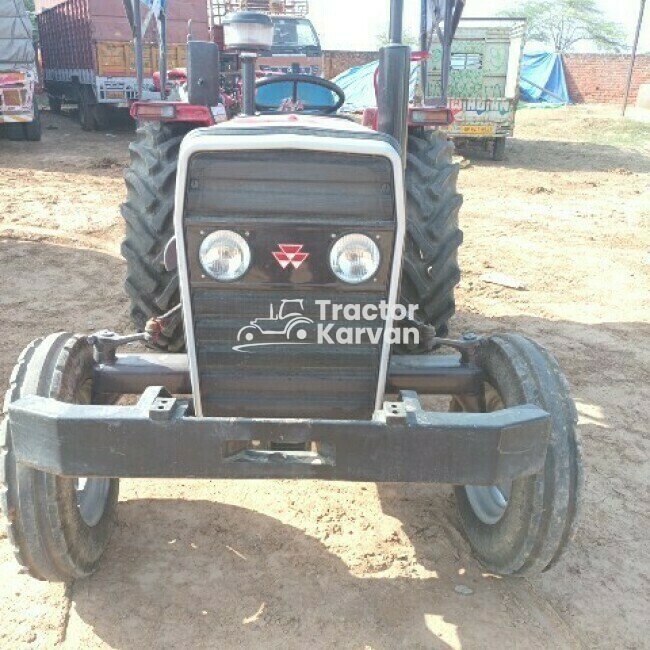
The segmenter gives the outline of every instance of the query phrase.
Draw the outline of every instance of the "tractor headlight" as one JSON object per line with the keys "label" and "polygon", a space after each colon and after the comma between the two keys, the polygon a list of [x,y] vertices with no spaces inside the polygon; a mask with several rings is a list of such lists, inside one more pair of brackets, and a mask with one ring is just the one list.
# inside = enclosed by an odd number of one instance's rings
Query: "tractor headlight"
{"label": "tractor headlight", "polygon": [[333,272],[342,281],[351,284],[360,284],[372,278],[379,269],[381,258],[379,248],[371,238],[362,234],[350,234],[342,237],[333,245],[330,255],[330,264]]}
{"label": "tractor headlight", "polygon": [[236,232],[224,230],[220,230],[212,233],[206,237],[201,245],[199,255],[202,267],[209,276],[220,281],[233,281],[242,277],[249,268],[251,260],[250,247],[244,238]]}

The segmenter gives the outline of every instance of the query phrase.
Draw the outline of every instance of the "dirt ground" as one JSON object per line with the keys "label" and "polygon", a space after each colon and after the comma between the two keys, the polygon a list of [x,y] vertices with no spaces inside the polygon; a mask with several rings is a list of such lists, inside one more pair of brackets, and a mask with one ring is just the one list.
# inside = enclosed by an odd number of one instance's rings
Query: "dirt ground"
{"label": "dirt ground", "polygon": [[[553,350],[568,375],[580,413],[587,481],[579,537],[556,569],[533,580],[500,579],[483,572],[463,540],[449,487],[272,481],[122,482],[118,527],[98,575],[67,588],[39,583],[19,573],[4,533],[0,533],[0,649],[21,648],[345,648],[363,649],[423,648],[639,648],[648,647],[650,447],[647,427],[650,411],[650,125],[619,120],[614,109],[573,107],[564,109],[522,111],[506,163],[495,163],[479,151],[466,153],[472,164],[462,171],[464,247],[461,254],[464,271],[454,332],[517,331],[537,338]],[[124,195],[122,173],[132,132],[83,134],[70,117],[46,116],[43,143],[0,142],[0,383],[5,384],[20,350],[33,338],[57,330],[128,329],[127,304],[121,288],[124,268],[118,253],[122,230],[118,207]],[[482,275],[499,271],[523,281],[528,290],[518,291],[483,282]],[[457,584],[471,588],[470,596],[455,592]]]}

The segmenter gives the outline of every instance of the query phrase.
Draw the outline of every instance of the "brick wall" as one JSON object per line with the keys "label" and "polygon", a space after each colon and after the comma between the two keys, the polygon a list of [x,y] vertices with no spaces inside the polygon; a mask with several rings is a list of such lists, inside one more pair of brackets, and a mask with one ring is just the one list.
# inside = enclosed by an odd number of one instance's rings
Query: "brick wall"
{"label": "brick wall", "polygon": [[[630,60],[629,55],[589,54],[567,54],[563,56],[569,96],[574,103],[619,103],[623,100]],[[650,55],[641,55],[637,57],[632,83],[630,98],[630,103],[635,103],[639,85],[643,83],[650,83]]]}
{"label": "brick wall", "polygon": [[350,68],[366,64],[378,59],[378,52],[360,51],[339,51],[334,50],[323,52],[323,74],[327,79],[331,79]]}

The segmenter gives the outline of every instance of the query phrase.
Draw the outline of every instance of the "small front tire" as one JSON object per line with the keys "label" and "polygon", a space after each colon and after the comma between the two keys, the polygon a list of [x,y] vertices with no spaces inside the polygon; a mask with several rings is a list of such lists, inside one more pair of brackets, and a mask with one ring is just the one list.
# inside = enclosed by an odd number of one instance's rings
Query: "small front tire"
{"label": "small front tire", "polygon": [[[480,346],[480,364],[486,379],[486,410],[492,411],[524,404],[533,404],[546,410],[551,415],[551,436],[544,466],[540,473],[520,478],[505,486],[456,486],[455,493],[458,511],[465,534],[475,554],[487,569],[502,575],[531,576],[550,568],[556,563],[575,533],[583,476],[581,450],[577,428],[577,414],[566,380],[555,359],[534,341],[517,335],[502,335],[486,339]],[[469,410],[460,396],[452,400],[451,411]]]}
{"label": "small front tire", "polygon": [[114,527],[119,485],[117,479],[77,479],[57,477],[16,463],[13,450],[11,424],[7,412],[10,403],[28,395],[38,395],[72,403],[90,403],[92,393],[93,361],[92,348],[85,339],[59,333],[31,343],[22,353],[13,371],[4,409],[5,415],[0,427],[0,509],[6,520],[8,537],[14,548],[17,560],[34,578],[56,582],[66,582],[92,574],[98,567]]}

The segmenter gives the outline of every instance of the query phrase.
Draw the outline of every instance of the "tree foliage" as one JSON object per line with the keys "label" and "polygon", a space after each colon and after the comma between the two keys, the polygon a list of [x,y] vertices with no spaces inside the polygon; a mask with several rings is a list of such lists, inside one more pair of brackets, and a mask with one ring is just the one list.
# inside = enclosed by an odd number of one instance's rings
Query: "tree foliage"
{"label": "tree foliage", "polygon": [[525,17],[528,22],[528,39],[553,45],[556,52],[570,52],[579,42],[592,41],[600,50],[619,52],[626,49],[626,32],[620,24],[607,19],[595,0],[523,0],[510,10],[506,11],[504,15],[515,17]]}

